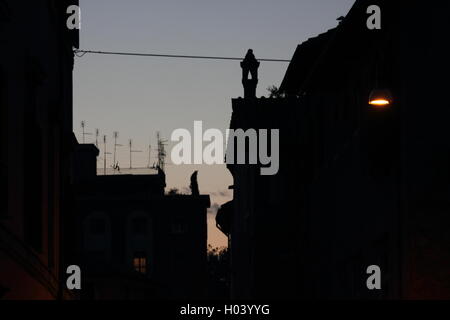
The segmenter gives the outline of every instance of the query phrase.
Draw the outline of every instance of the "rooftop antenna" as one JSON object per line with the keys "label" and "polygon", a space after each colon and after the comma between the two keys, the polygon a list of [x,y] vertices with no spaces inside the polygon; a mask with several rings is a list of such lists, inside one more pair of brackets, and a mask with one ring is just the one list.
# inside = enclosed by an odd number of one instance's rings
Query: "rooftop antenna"
{"label": "rooftop antenna", "polygon": [[117,140],[119,136],[119,132],[118,131],[114,131],[113,135],[114,139],[114,145],[113,162],[113,167],[114,169],[118,168],[118,163],[116,163],[116,147],[121,146],[123,145],[117,143]]}
{"label": "rooftop antenna", "polygon": [[151,168],[151,144],[149,144],[148,149],[148,163],[147,167],[150,168]]}
{"label": "rooftop antenna", "polygon": [[160,133],[158,130],[157,134],[158,152],[158,156],[157,167],[159,167],[163,172],[165,169],[165,162],[166,154],[165,147],[167,144],[167,140],[163,140],[160,135]]}
{"label": "rooftop antenna", "polygon": [[89,133],[85,132],[86,121],[85,123],[84,119],[82,122],[81,120],[82,136],[82,140],[84,145],[85,143],[85,136],[88,135],[92,135],[92,133]]}
{"label": "rooftop antenna", "polygon": [[107,152],[107,150],[106,145],[107,147],[106,141],[107,143],[106,135],[103,136],[104,148],[104,154],[103,158],[104,162],[104,175],[106,175],[106,167],[107,155],[112,153]]}
{"label": "rooftop antenna", "polygon": [[129,139],[129,143],[130,159],[130,169],[132,169],[132,154],[134,153],[141,152],[143,151],[137,150],[133,150],[132,145],[132,139]]}
{"label": "rooftop antenna", "polygon": [[99,133],[99,129],[97,129],[99,128],[95,129],[95,137],[96,135],[95,144],[98,149],[98,143]]}

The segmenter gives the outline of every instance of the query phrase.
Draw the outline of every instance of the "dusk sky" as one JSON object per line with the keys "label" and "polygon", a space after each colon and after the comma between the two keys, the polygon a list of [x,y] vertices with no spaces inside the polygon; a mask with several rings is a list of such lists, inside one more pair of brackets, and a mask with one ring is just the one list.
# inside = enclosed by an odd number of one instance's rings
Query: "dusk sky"
{"label": "dusk sky", "polygon": [[[90,50],[192,55],[243,57],[248,49],[252,48],[257,58],[291,59],[297,45],[337,25],[337,17],[347,14],[355,0],[225,0],[80,0],[82,23],[80,33],[80,49]],[[94,133],[96,128],[100,128],[100,135],[107,134],[109,152],[112,150],[112,131],[119,131],[119,143],[127,145],[129,138],[133,139],[134,149],[144,151],[133,155],[133,167],[145,167],[148,162],[148,143],[156,150],[156,131],[160,131],[164,138],[169,139],[173,129],[184,128],[192,131],[194,120],[203,120],[204,129],[217,128],[224,132],[229,124],[231,113],[231,98],[243,96],[239,61],[192,60],[145,57],[112,56],[87,54],[75,60],[74,75],[74,127],[78,140],[82,142],[80,122],[86,120],[86,132]],[[167,190],[174,187],[186,193],[190,182],[189,178],[194,170],[199,170],[199,185],[201,193],[210,194],[212,207],[208,216],[208,242],[214,246],[226,246],[226,238],[215,226],[214,216],[217,206],[230,200],[233,196],[228,187],[233,184],[232,178],[224,165],[207,166],[171,165],[170,150],[173,145],[169,141],[166,172],[167,178]],[[267,87],[271,85],[279,86],[289,64],[274,62],[262,62],[259,71],[259,80],[257,96],[267,96]],[[118,148],[118,162],[123,169],[129,167],[129,154],[127,146]],[[94,142],[94,136],[86,136],[86,143]],[[108,157],[108,166],[112,165],[112,156]],[[151,162],[155,162],[156,151]]]}

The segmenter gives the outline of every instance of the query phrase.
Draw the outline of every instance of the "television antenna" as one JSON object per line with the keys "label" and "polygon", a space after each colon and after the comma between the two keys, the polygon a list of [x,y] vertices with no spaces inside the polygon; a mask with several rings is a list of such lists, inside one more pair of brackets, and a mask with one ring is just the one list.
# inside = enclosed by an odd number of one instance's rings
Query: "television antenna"
{"label": "television antenna", "polygon": [[92,133],[89,133],[85,132],[86,123],[87,122],[83,120],[82,122],[81,120],[82,136],[82,141],[84,145],[85,143],[85,136],[88,135],[92,135]]}
{"label": "television antenna", "polygon": [[99,128],[95,129],[95,136],[96,136],[95,140],[95,144],[98,149],[98,143],[99,133],[99,129],[97,129]]}
{"label": "television antenna", "polygon": [[167,146],[167,140],[162,139],[159,130],[157,133],[158,153],[157,168],[160,168],[163,172],[165,169],[165,159],[167,155],[165,149],[166,144]]}
{"label": "television antenna", "polygon": [[148,161],[147,168],[152,168],[151,163],[151,144],[149,144],[148,147]]}
{"label": "television antenna", "polygon": [[103,137],[104,147],[104,154],[103,158],[104,162],[104,175],[106,175],[106,167],[107,155],[112,153],[107,152],[107,141],[106,137],[108,136],[104,135]]}
{"label": "television antenna", "polygon": [[118,169],[120,172],[119,166],[117,161],[116,163],[116,148],[124,145],[120,144],[119,143],[118,145],[117,140],[119,136],[119,132],[118,131],[114,131],[113,134],[114,140],[114,144],[113,161],[113,166],[112,166],[114,170]]}
{"label": "television antenna", "polygon": [[134,153],[138,153],[143,151],[139,150],[133,150],[132,139],[129,139],[129,144],[130,160],[130,169],[132,169],[132,154]]}

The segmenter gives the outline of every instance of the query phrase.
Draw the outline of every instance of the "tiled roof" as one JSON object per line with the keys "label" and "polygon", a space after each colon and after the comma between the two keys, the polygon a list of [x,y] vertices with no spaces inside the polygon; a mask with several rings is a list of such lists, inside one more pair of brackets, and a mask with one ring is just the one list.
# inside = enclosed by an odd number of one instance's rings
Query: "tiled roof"
{"label": "tiled roof", "polygon": [[301,85],[306,79],[310,73],[315,63],[324,51],[332,36],[335,32],[337,28],[333,28],[326,32],[315,37],[311,38],[299,45],[298,45],[284,78],[280,87],[280,91],[290,94],[296,94]]}
{"label": "tiled roof", "polygon": [[[373,3],[368,0],[357,0],[348,14],[344,19],[337,27],[306,41],[297,47],[288,69],[280,87],[280,91],[289,94],[301,94],[306,88],[316,83],[320,83],[325,86],[325,82],[334,83],[341,80],[350,65],[356,67],[359,59],[364,56],[369,52],[376,54],[374,47],[374,43],[381,43],[383,37],[389,29],[392,18],[388,19],[388,14],[393,8],[398,6],[386,0],[377,0],[378,4],[384,8],[384,28],[380,31],[371,31],[366,27],[367,15],[367,6]],[[371,61],[365,61],[366,64]]]}

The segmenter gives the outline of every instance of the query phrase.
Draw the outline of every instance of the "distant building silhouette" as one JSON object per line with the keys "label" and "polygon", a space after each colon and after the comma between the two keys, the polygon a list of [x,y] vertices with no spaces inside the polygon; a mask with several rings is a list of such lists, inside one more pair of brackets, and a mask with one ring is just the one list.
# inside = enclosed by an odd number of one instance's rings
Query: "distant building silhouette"
{"label": "distant building silhouette", "polygon": [[66,25],[66,11],[68,6],[79,1],[32,1],[26,4],[10,0],[0,2],[0,20],[2,49],[0,53],[0,128],[1,132],[0,177],[1,194],[0,209],[0,299],[46,299],[69,298],[73,296],[65,287],[67,261],[63,260],[65,229],[65,218],[71,207],[70,170],[70,155],[73,137],[72,128],[72,93],[73,47],[78,47],[78,30],[69,31]]}
{"label": "distant building silhouette", "polygon": [[[450,4],[444,3],[425,7],[421,1],[377,1],[383,9],[382,29],[373,31],[366,27],[368,1],[358,0],[338,27],[305,42],[297,48],[280,88],[287,98],[269,99],[234,99],[230,128],[280,128],[280,170],[276,176],[261,176],[257,165],[227,165],[234,178],[234,192],[233,209],[228,204],[220,209],[216,219],[219,226],[231,239],[231,289],[233,298],[354,298],[377,299],[402,298],[449,298],[450,239],[446,228],[450,221],[450,129],[446,79],[450,68],[448,46],[444,44],[450,25],[445,16]],[[370,93],[380,87],[389,89],[393,96],[393,102],[384,108],[368,105]],[[366,268],[371,265],[379,265],[382,271],[382,290],[368,291]],[[410,17],[420,17],[420,23],[411,23]]]}
{"label": "distant building silhouette", "polygon": [[191,195],[172,193],[165,195],[165,172],[159,169],[157,174],[139,175],[96,175],[96,158],[99,150],[93,145],[85,145],[81,144],[76,147],[74,176],[76,183],[76,207],[72,219],[74,260],[79,261],[85,273],[85,287],[90,289],[82,292],[81,299],[140,299],[163,298],[206,298],[207,275],[206,264],[207,236],[206,218],[210,200],[208,195],[199,195],[198,184]]}

